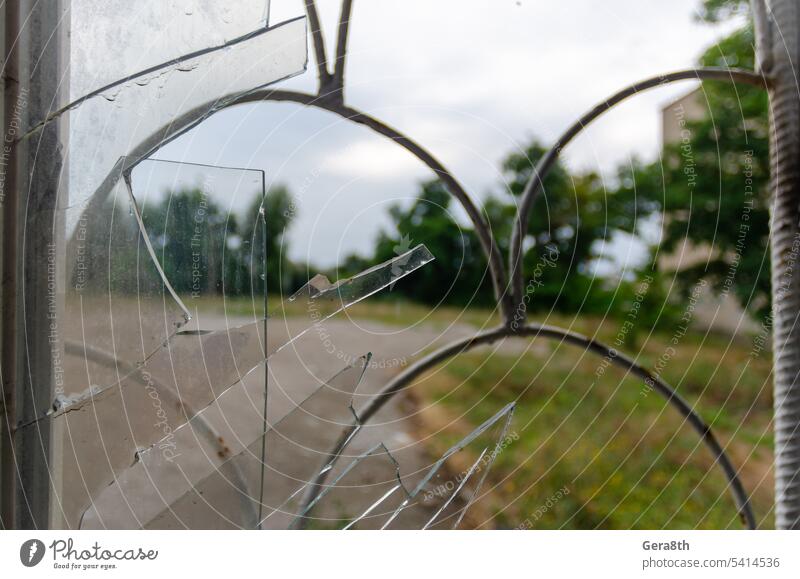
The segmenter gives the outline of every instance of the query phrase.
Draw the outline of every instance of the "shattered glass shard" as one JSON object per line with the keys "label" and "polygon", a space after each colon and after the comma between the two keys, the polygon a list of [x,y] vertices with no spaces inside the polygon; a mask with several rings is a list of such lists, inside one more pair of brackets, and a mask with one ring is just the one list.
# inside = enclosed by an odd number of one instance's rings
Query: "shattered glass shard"
{"label": "shattered glass shard", "polygon": [[[231,169],[147,160],[134,173],[132,183],[143,201],[141,207],[128,189],[132,179],[120,181],[107,198],[59,211],[66,233],[64,308],[57,312],[58,327],[64,342],[63,369],[59,376],[57,400],[40,409],[39,416],[69,408],[121,380],[156,354],[191,317],[185,302],[193,304],[194,327],[229,331],[230,324],[244,324],[248,319],[240,315],[248,304],[252,320],[264,320],[266,301],[264,235],[264,217],[260,210],[263,197],[263,174],[259,171]],[[229,297],[237,302],[239,319],[232,321],[224,309],[219,315],[211,307]],[[182,335],[170,343],[178,364],[186,361],[179,344],[188,340]],[[260,356],[245,363],[247,372],[264,357]],[[200,305],[206,307],[199,321]],[[149,366],[160,364],[156,358]],[[173,288],[177,286],[183,300]]]}
{"label": "shattered glass shard", "polygon": [[[137,449],[150,447],[165,438],[170,438],[191,418],[200,414],[215,401],[223,405],[226,392],[243,390],[252,399],[250,382],[256,381],[256,391],[263,392],[263,384],[255,375],[256,369],[263,369],[263,362],[321,321],[434,259],[423,245],[408,253],[352,278],[329,285],[325,291],[301,292],[280,315],[291,315],[296,324],[270,322],[265,336],[264,320],[241,326],[213,331],[190,329],[176,332],[140,362],[141,349],[127,350],[143,343],[143,337],[134,335],[130,346],[118,337],[131,334],[130,328],[121,328],[122,334],[115,334],[112,324],[106,341],[99,329],[103,324],[125,323],[126,312],[148,322],[144,312],[151,311],[148,329],[165,327],[167,305],[176,303],[165,292],[161,278],[152,270],[148,279],[154,280],[152,304],[136,293],[109,294],[102,276],[98,273],[98,303],[88,311],[83,305],[87,297],[78,293],[68,326],[78,331],[87,326],[87,321],[99,316],[101,321],[91,323],[96,332],[68,343],[64,381],[67,387],[44,417],[58,421],[63,432],[65,484],[80,497],[65,502],[70,505],[63,516],[74,525],[90,499],[128,466]],[[153,260],[138,249],[139,262],[152,266]],[[127,281],[132,272],[121,262],[119,272]],[[125,245],[125,252],[143,246],[140,241]],[[77,240],[83,236],[78,225],[72,237]],[[122,286],[142,283],[134,276]],[[100,345],[92,343],[90,339],[101,339]],[[137,329],[136,320],[126,320]],[[106,255],[101,249],[94,257]],[[93,469],[81,468],[91,462]],[[132,303],[118,304],[126,299]]]}
{"label": "shattered glass shard", "polygon": [[[102,490],[82,517],[81,528],[256,528],[261,521],[265,526],[284,523],[293,514],[304,491],[312,482],[327,451],[343,429],[353,423],[349,402],[368,365],[369,357],[364,355],[325,383],[282,419],[262,433],[244,440],[241,433],[237,436],[230,436],[230,418],[243,409],[214,407],[190,420],[185,427],[174,432],[174,436],[140,453],[135,464],[120,474],[113,484]],[[197,441],[208,441],[210,431],[216,438],[199,446]]]}
{"label": "shattered glass shard", "polygon": [[[334,442],[357,420],[350,402],[370,359],[366,355],[326,382],[318,390],[262,434],[257,434],[258,416],[245,420],[251,424],[247,434],[236,428],[242,415],[241,402],[222,395],[217,404],[198,414],[153,447],[139,453],[136,463],[116,476],[116,482],[98,494],[82,518],[82,528],[287,528],[302,523],[313,528],[456,528],[469,508],[482,498],[481,491],[484,480],[495,459],[514,438],[507,435],[514,407],[512,403],[454,445],[431,467],[412,492],[407,492],[395,460],[381,444],[339,469],[335,460],[321,468],[335,479],[316,488],[320,468]],[[321,491],[306,509],[299,509],[313,488]]]}
{"label": "shattered glass shard", "polygon": [[342,308],[355,303],[370,296],[395,283],[409,273],[434,260],[434,257],[424,245],[420,244],[408,251],[392,259],[372,267],[350,278],[332,283],[324,275],[316,275],[291,297],[288,301],[306,305],[305,309],[312,317],[323,320]]}
{"label": "shattered glass shard", "polygon": [[432,466],[403,503],[387,520],[381,528],[388,529],[432,529],[457,528],[470,508],[484,497],[479,493],[487,475],[498,455],[510,444],[509,429],[515,406],[513,402],[506,406],[463,439],[454,445]]}
{"label": "shattered glass shard", "polygon": [[57,360],[56,399],[42,406],[38,414],[40,418],[71,404],[74,399],[89,391],[114,384],[145,360],[189,320],[189,313],[167,292],[158,266],[144,249],[145,239],[132,210],[129,196],[122,185],[118,184],[107,198],[93,205],[92,210],[82,206],[60,211],[58,218],[64,225],[67,241],[62,260],[57,260],[63,281],[63,306],[55,311],[54,327],[63,350]]}
{"label": "shattered glass shard", "polygon": [[307,58],[305,18],[297,18],[270,28],[259,28],[236,41],[163,67],[99,93],[93,94],[33,125],[31,131],[35,131],[50,120],[68,114],[69,159],[68,176],[58,196],[62,206],[80,205],[97,196],[104,198],[122,174],[127,174],[137,162],[150,156],[164,145],[245,94],[304,71]]}
{"label": "shattered glass shard", "polygon": [[160,160],[147,159],[136,165],[127,181],[136,213],[148,242],[146,249],[160,266],[165,282],[178,301],[182,303],[196,321],[196,327],[206,330],[263,319],[266,314],[266,229],[273,216],[264,215],[265,180],[263,171]]}
{"label": "shattered glass shard", "polygon": [[[73,282],[68,287],[62,327],[80,333],[67,339],[63,392],[50,409],[43,409],[42,416],[57,420],[63,432],[65,481],[78,498],[66,502],[65,519],[72,527],[91,498],[128,466],[135,451],[169,437],[235,385],[244,385],[253,381],[255,368],[263,368],[262,362],[321,321],[372,294],[434,259],[423,245],[352,278],[332,284],[324,291],[301,291],[278,315],[292,315],[293,324],[271,322],[267,333],[264,319],[232,328],[224,318],[213,331],[197,326],[176,331],[189,318],[175,292],[171,296],[158,259],[153,259],[153,232],[146,231],[131,194],[118,184],[109,202],[64,210],[70,242],[68,249]],[[205,313],[196,310],[198,322],[209,321]],[[80,465],[95,464],[90,473]]]}
{"label": "shattered glass shard", "polygon": [[[215,330],[194,329],[178,332],[148,357],[143,364],[112,386],[87,388],[58,408],[55,414],[61,414],[123,394],[132,386],[139,389],[147,380],[146,375],[157,377],[189,405],[190,400],[193,408],[201,409],[211,403],[265,360],[309,330],[315,324],[328,318],[373,294],[431,261],[433,257],[423,244],[408,252],[353,277],[332,284],[323,292],[309,291],[310,282],[289,300],[295,304],[284,304],[285,309],[277,317],[298,319],[303,321],[291,327],[268,322],[268,330],[264,336],[264,319],[238,327]],[[152,444],[139,440],[140,447]],[[294,307],[297,303],[302,304],[301,310]]]}
{"label": "shattered glass shard", "polygon": [[[487,456],[488,449],[485,448],[477,459],[464,474],[459,477],[461,479],[458,485],[427,523],[423,527],[424,531],[436,525],[441,521],[446,521],[452,518],[453,513],[445,514],[451,507],[456,499],[460,499],[462,492],[474,474],[484,467],[484,474],[488,472],[489,465],[484,465],[484,461]],[[457,518],[451,526],[453,529],[457,526],[470,504],[470,501],[467,501],[460,512],[456,513]],[[472,491],[472,497],[479,491],[481,484],[479,481],[477,488]]]}
{"label": "shattered glass shard", "polygon": [[[156,264],[145,250],[146,236],[139,226],[128,194],[122,182],[118,182],[107,197],[86,205],[63,210],[67,241],[65,265],[66,281],[66,311],[60,325],[68,331],[84,330],[73,338],[83,344],[88,343],[129,362],[140,362],[169,336],[188,320],[189,316],[180,303],[173,300],[165,292],[164,281]],[[112,322],[112,314],[126,319]]]}
{"label": "shattered glass shard", "polygon": [[372,355],[368,354],[355,361],[331,379],[290,414],[268,430],[264,442],[264,465],[259,524],[259,528],[287,528],[298,511],[302,501],[315,483],[321,465],[325,463],[330,449],[343,432],[353,424],[352,398],[362,380]]}
{"label": "shattered glass shard", "polygon": [[[125,376],[118,382],[102,388],[92,387],[68,399],[68,403],[55,409],[50,418],[63,433],[64,492],[68,492],[70,500],[64,502],[72,509],[64,515],[75,526],[79,515],[94,495],[111,482],[117,474],[128,468],[138,447],[150,445],[173,434],[188,418],[195,415],[238,377],[249,378],[249,373],[263,358],[263,324],[252,324],[246,327],[217,332],[178,332],[143,365],[135,366],[107,357],[99,361]],[[75,357],[77,366],[86,354],[82,349]]]}
{"label": "shattered glass shard", "polygon": [[[265,307],[254,308],[252,318],[259,326],[230,329],[228,323],[217,333],[184,327],[191,316],[170,284],[179,274],[165,275],[151,248],[152,243],[125,180],[140,161],[243,94],[304,71],[307,57],[305,21],[301,18],[267,28],[268,1],[254,0],[220,3],[207,0],[143,0],[134,4],[116,1],[74,0],[65,14],[71,28],[69,78],[64,78],[62,101],[53,101],[50,116],[26,119],[29,138],[52,119],[64,120],[67,165],[59,182],[56,227],[63,228],[66,243],[56,247],[53,262],[59,293],[54,354],[56,398],[18,428],[39,428],[39,420],[52,420],[65,472],[57,492],[64,516],[64,525],[73,528],[92,497],[129,464],[136,447],[162,439],[221,391],[263,361],[266,354]],[[240,272],[225,270],[222,276],[225,286],[247,285]],[[208,281],[217,263],[208,255],[200,268]],[[126,35],[136,35],[138,42],[125,42]],[[231,249],[240,239],[225,239]]]}
{"label": "shattered glass shard", "polygon": [[302,520],[303,528],[320,529],[380,529],[389,517],[408,499],[409,495],[400,478],[399,465],[390,452],[383,444],[378,444],[349,463],[331,482],[327,483],[317,497],[295,519],[292,526],[299,526]]}

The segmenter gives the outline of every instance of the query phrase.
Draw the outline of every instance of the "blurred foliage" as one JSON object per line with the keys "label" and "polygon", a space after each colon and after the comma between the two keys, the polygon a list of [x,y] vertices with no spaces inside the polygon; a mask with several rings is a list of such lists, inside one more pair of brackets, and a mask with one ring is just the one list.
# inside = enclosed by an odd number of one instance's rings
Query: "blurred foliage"
{"label": "blurred foliage", "polygon": [[[698,118],[687,110],[672,110],[681,127],[681,141],[666,146],[663,158],[649,164],[637,160],[620,167],[610,189],[596,173],[571,174],[559,163],[552,170],[532,211],[524,246],[524,277],[526,281],[526,306],[529,310],[596,313],[624,316],[638,280],[630,277],[598,276],[596,266],[606,243],[612,243],[620,233],[643,233],[636,228],[658,216],[663,218],[663,236],[659,245],[652,248],[652,260],[637,276],[670,279],[672,299],[655,283],[645,297],[653,323],[673,323],[676,302],[687,297],[701,278],[718,294],[730,293],[754,313],[764,314],[769,308],[768,213],[768,133],[766,92],[755,87],[704,81],[697,97],[707,113]],[[399,283],[394,293],[428,304],[493,304],[485,261],[473,230],[454,217],[448,195],[439,182],[423,183],[417,200],[408,207],[396,206],[389,212],[393,225],[380,235],[374,255],[366,258],[351,255],[346,264],[347,272],[396,256],[407,247],[425,242],[438,261],[414,275],[414,279]],[[508,254],[508,241],[519,198],[545,148],[535,140],[522,151],[512,153],[502,162],[503,190],[487,195],[483,208],[505,260]],[[709,48],[699,59],[702,66],[729,66],[753,69],[753,27],[748,23]],[[660,256],[676,253],[687,239],[693,247],[709,249],[709,259],[684,265],[678,272],[658,272]],[[707,0],[701,7],[700,16],[711,23],[746,14],[746,2]]]}
{"label": "blurred foliage", "polygon": [[[707,280],[716,292],[729,292],[755,312],[764,313],[769,307],[768,216],[768,138],[766,93],[754,87],[704,81],[698,96],[709,113],[698,119],[686,114],[681,141],[666,147],[663,159],[650,163],[635,161],[619,168],[616,177],[606,181],[594,172],[571,173],[559,162],[550,173],[533,208],[523,245],[525,308],[530,312],[579,312],[625,317],[638,299],[637,327],[675,324],[679,299],[687,297],[699,279]],[[476,234],[440,181],[421,182],[416,199],[411,204],[395,205],[388,211],[391,224],[380,233],[369,255],[350,254],[332,275],[332,279],[348,276],[395,257],[424,242],[437,259],[381,295],[379,299],[405,299],[431,305],[492,306],[495,302],[486,262]],[[226,247],[226,272],[213,272],[211,284],[219,290],[226,275],[226,294],[241,294],[248,283],[264,283],[250,274],[266,253],[270,261],[265,280],[272,294],[289,294],[314,273],[309,265],[290,262],[284,237],[295,216],[295,207],[287,187],[279,186],[269,191],[263,204],[267,221],[266,242],[251,244],[260,237],[260,200],[255,199],[242,216],[222,216],[218,207],[209,207],[210,219],[225,218],[224,231],[241,239],[240,247]],[[508,241],[521,194],[546,148],[534,139],[524,148],[510,154],[501,162],[502,185],[484,197],[483,210],[504,260],[508,261]],[[657,215],[663,217],[663,236],[649,263],[639,271],[598,275],[598,267],[619,235],[639,233],[640,224]],[[747,24],[707,50],[700,59],[702,65],[753,68],[753,28]],[[172,198],[170,234],[158,240],[165,259],[181,272],[190,270],[181,265],[181,213],[195,212],[198,192],[177,192]],[[698,247],[710,247],[710,259],[675,271],[658,272],[658,257],[679,251],[686,239]],[[715,23],[745,13],[746,3],[727,0],[705,0],[699,17]],[[207,244],[222,247],[221,232],[211,227]],[[189,282],[179,274],[173,281],[181,289]],[[625,339],[636,341],[635,328]],[[647,291],[641,292],[642,279],[647,281]],[[674,110],[676,119],[685,112]]]}
{"label": "blurred foliage", "polygon": [[[545,180],[540,195],[532,208],[527,234],[523,244],[523,275],[528,308],[533,311],[554,310],[565,312],[610,313],[615,312],[614,294],[632,287],[624,280],[598,277],[594,267],[605,243],[613,242],[618,233],[633,232],[639,210],[636,206],[640,199],[608,193],[600,175],[593,172],[571,174],[558,162]],[[509,155],[502,164],[503,174],[513,199],[502,212],[491,205],[503,206],[502,202],[496,197],[490,199],[488,212],[494,230],[506,239],[510,235],[517,203],[537,164],[547,150],[535,140],[522,152]]]}
{"label": "blurred foliage", "polygon": [[698,19],[710,23],[716,23],[724,21],[738,15],[747,13],[750,4],[750,0],[703,0],[699,9]]}
{"label": "blurred foliage", "polygon": [[[662,254],[679,251],[685,239],[695,248],[704,248],[708,253],[708,259],[688,263],[676,272],[677,289],[685,295],[700,278],[707,280],[716,292],[735,296],[742,306],[759,315],[765,315],[770,310],[769,217],[769,197],[768,104],[766,92],[753,86],[706,81],[695,94],[706,113],[700,118],[691,118],[686,107],[674,104],[669,111],[681,128],[680,141],[665,148],[663,160],[648,164],[638,163],[620,172],[619,196],[645,198],[644,209],[664,215],[663,237],[658,251]],[[699,59],[702,66],[725,66],[754,69],[753,28],[748,23],[708,49]],[[704,10],[714,20],[730,17],[741,9],[740,2],[715,1],[704,2]]]}
{"label": "blurred foliage", "polygon": [[[545,181],[543,190],[533,209],[523,247],[523,261],[527,309],[534,311],[552,311],[599,313],[614,313],[624,305],[625,297],[634,291],[634,281],[598,277],[594,269],[602,244],[611,241],[618,232],[633,232],[637,215],[642,213],[641,203],[650,203],[642,198],[607,193],[600,176],[595,173],[572,175],[559,163]],[[456,217],[451,197],[440,181],[429,181],[421,184],[418,196],[410,206],[395,205],[390,210],[391,227],[380,233],[373,256],[366,258],[354,255],[347,259],[343,268],[347,274],[352,274],[372,264],[390,259],[423,242],[437,259],[434,263],[413,274],[414,278],[398,283],[391,296],[400,296],[427,304],[474,305],[491,305],[495,303],[485,259],[474,230]],[[501,165],[505,191],[488,195],[484,203],[484,211],[504,260],[508,259],[508,243],[519,198],[537,163],[547,149],[534,140],[524,150],[510,154]]]}
{"label": "blurred foliage", "polygon": [[[287,258],[284,236],[294,217],[294,206],[291,195],[285,187],[279,186],[268,191],[265,197],[255,196],[242,214],[227,212],[198,188],[170,191],[159,201],[140,208],[143,222],[153,249],[173,288],[180,294],[242,296],[263,293],[265,277],[271,292],[276,288],[296,287],[305,282],[305,271],[291,263]],[[73,279],[80,273],[89,288],[105,288],[109,283],[123,291],[138,292],[141,286],[161,283],[155,269],[151,267],[131,209],[111,198],[89,216],[83,237],[71,240],[70,251],[75,252],[78,244],[91,249],[82,257],[86,267],[73,273]],[[265,250],[271,261],[263,277]]]}

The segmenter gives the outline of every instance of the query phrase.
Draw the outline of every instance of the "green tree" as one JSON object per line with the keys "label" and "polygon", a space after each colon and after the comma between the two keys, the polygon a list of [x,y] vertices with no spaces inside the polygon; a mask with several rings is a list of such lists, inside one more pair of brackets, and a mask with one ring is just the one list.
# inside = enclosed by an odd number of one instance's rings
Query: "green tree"
{"label": "green tree", "polygon": [[[734,295],[744,307],[761,314],[769,311],[770,297],[768,241],[769,228],[768,159],[768,105],[766,92],[756,87],[708,81],[702,84],[700,94],[709,112],[701,119],[691,121],[678,106],[670,111],[682,128],[680,141],[665,148],[664,160],[621,171],[619,197],[644,197],[649,203],[646,208],[664,215],[663,237],[658,251],[662,255],[679,250],[686,239],[695,247],[705,247],[710,258],[676,271],[677,287],[685,293],[701,278],[706,280],[716,292]],[[753,25],[749,22],[707,50],[698,60],[702,66],[726,66],[753,69]],[[707,0],[703,5],[703,17],[714,23],[746,9],[746,3],[737,1]]]}
{"label": "green tree", "polygon": [[[531,310],[556,309],[563,311],[595,311],[605,313],[611,305],[612,289],[604,287],[604,280],[598,280],[593,268],[601,243],[621,231],[632,232],[641,199],[622,195],[608,195],[599,176],[594,173],[571,175],[558,163],[546,180],[543,193],[535,205],[524,244],[523,267],[527,294],[526,307]],[[455,221],[450,211],[452,198],[440,182],[432,181],[423,184],[417,200],[409,207],[393,206],[389,213],[394,226],[380,234],[372,263],[390,259],[418,243],[425,243],[436,258],[436,262],[416,273],[413,283],[398,285],[397,292],[412,299],[428,303],[471,304],[494,305],[494,300],[485,260],[473,229]],[[511,154],[503,161],[504,191],[487,197],[483,208],[503,256],[508,258],[508,241],[520,196],[532,174],[535,165],[545,152],[544,147],[534,140],[524,151]],[[351,266],[350,273],[367,262],[353,255],[348,261]]]}
{"label": "green tree", "polygon": [[[639,206],[645,201],[635,196],[608,194],[600,176],[591,172],[571,176],[561,164],[557,164],[545,180],[543,189],[532,211],[524,244],[523,268],[527,309],[553,309],[572,312],[605,312],[611,305],[611,289],[606,281],[595,274],[594,265],[600,254],[603,241],[611,241],[618,232],[633,232],[636,218],[645,210]],[[511,229],[518,199],[530,179],[536,164],[545,153],[545,148],[534,140],[523,152],[510,154],[501,166],[512,201],[504,203],[501,197],[490,197],[485,207],[494,231],[506,240]],[[508,248],[501,244],[501,250],[507,253]]]}
{"label": "green tree", "polygon": [[[452,197],[439,180],[422,183],[420,195],[407,209],[397,205],[390,208],[389,215],[393,224],[390,230],[380,233],[372,262],[378,263],[394,258],[421,243],[425,244],[436,258],[434,262],[414,273],[413,280],[398,283],[393,291],[420,302],[434,304],[441,302],[459,305],[478,304],[490,306],[493,302],[491,283],[485,261],[476,235],[472,229],[457,222],[450,211]],[[359,268],[363,265],[355,258],[349,258],[350,264]]]}

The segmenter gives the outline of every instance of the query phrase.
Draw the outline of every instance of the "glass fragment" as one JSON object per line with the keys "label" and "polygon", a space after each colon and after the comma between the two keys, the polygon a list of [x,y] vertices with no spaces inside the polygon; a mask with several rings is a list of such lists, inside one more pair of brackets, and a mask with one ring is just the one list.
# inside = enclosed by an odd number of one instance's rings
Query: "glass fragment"
{"label": "glass fragment", "polygon": [[[160,444],[139,453],[135,464],[120,474],[116,481],[97,496],[82,518],[81,528],[255,528],[259,525],[272,526],[292,515],[305,490],[312,482],[330,447],[344,428],[351,424],[353,415],[349,404],[369,362],[367,355],[348,366],[320,387],[287,415],[263,432],[246,439],[241,432],[232,437],[230,419],[239,410],[221,405],[195,417],[176,433],[173,441],[162,440]],[[219,438],[192,451],[197,442],[209,440],[199,429],[212,430]],[[175,448],[184,449],[179,455],[171,450]]]}
{"label": "glass fragment", "polygon": [[493,462],[509,443],[508,433],[515,405],[510,403],[467,436],[455,444],[432,466],[403,503],[387,520],[382,529],[406,529],[423,528],[430,529],[457,528],[470,508],[482,498],[480,491]]}

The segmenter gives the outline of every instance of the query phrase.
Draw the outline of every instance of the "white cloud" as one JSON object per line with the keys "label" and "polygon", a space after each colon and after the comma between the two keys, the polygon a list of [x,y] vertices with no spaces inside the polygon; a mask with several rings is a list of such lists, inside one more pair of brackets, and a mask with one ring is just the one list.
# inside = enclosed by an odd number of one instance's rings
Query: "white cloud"
{"label": "white cloud", "polygon": [[400,177],[405,178],[415,175],[421,175],[426,171],[419,160],[400,146],[388,140],[376,138],[349,143],[328,153],[322,160],[322,170],[344,178],[376,180],[393,179]]}

